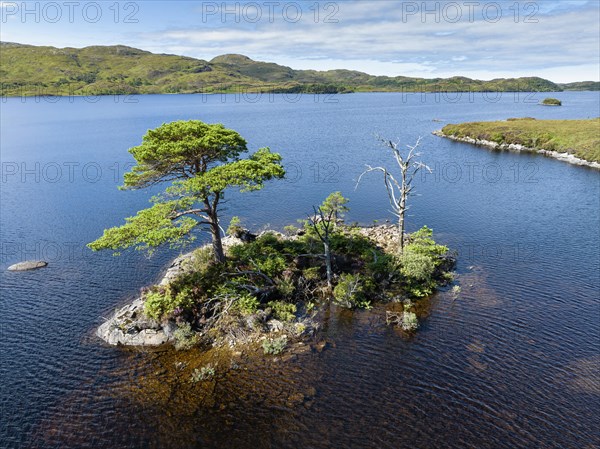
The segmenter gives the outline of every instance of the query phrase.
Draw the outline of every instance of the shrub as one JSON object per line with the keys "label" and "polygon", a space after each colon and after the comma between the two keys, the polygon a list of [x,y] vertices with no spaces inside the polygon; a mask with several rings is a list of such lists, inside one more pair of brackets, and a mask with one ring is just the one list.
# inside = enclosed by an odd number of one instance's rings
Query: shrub
{"label": "shrub", "polygon": [[185,310],[191,307],[193,303],[192,293],[189,287],[185,287],[176,293],[172,290],[168,288],[164,291],[158,290],[149,291],[144,296],[144,313],[151,318],[159,321],[172,313],[177,309]]}
{"label": "shrub", "polygon": [[292,236],[297,234],[298,230],[298,229],[296,226],[292,225],[288,225],[283,228],[285,232],[288,236]]}
{"label": "shrub", "polygon": [[490,139],[490,140],[499,144],[503,143],[505,140],[505,138],[503,134],[499,132],[495,132],[491,134]]}
{"label": "shrub", "polygon": [[277,355],[283,352],[287,346],[287,336],[282,336],[274,339],[267,339],[263,340],[262,347],[265,354]]}
{"label": "shrub", "polygon": [[296,336],[299,336],[303,334],[306,330],[307,329],[305,324],[301,323],[296,323],[294,327],[295,327],[294,330]]}
{"label": "shrub", "polygon": [[273,255],[275,256],[270,256],[262,260],[255,260],[256,268],[271,278],[275,277],[283,271],[287,266],[286,261],[283,256],[277,255]]}
{"label": "shrub", "polygon": [[343,218],[345,212],[349,211],[349,208],[345,205],[350,201],[342,195],[340,191],[337,191],[330,194],[323,202],[320,207],[325,216],[326,216],[331,212],[334,219],[338,220]]}
{"label": "shrub", "polygon": [[250,269],[258,269],[271,278],[275,277],[283,271],[287,266],[286,259],[280,254],[284,248],[284,243],[279,240],[276,235],[270,233],[266,233],[257,238],[255,241],[244,245],[236,245],[230,248],[230,257],[239,265],[248,265]]}
{"label": "shrub", "polygon": [[316,281],[321,279],[320,268],[321,267],[311,267],[303,270],[302,273],[303,277],[307,280]]}
{"label": "shrub", "polygon": [[367,267],[369,275],[377,279],[386,278],[391,278],[397,271],[397,263],[395,257],[378,250],[372,250],[370,257],[368,259]]}
{"label": "shrub", "polygon": [[167,299],[165,296],[165,294],[158,291],[152,291],[145,294],[144,312],[147,316],[156,320],[159,320],[164,313],[167,307]]}
{"label": "shrub", "polygon": [[435,259],[428,255],[412,251],[408,246],[402,255],[400,259],[402,267],[402,274],[417,281],[424,282],[430,281],[435,270]]}
{"label": "shrub", "polygon": [[238,216],[234,216],[231,220],[228,228],[226,232],[228,235],[232,236],[236,236],[240,234],[243,230],[240,219]]}
{"label": "shrub", "polygon": [[186,350],[190,349],[195,346],[199,344],[199,338],[198,334],[193,331],[189,323],[184,323],[178,327],[178,329],[174,332],[175,346],[176,350]]}
{"label": "shrub", "polygon": [[416,297],[422,297],[432,293],[435,287],[434,276],[441,261],[440,257],[448,251],[447,247],[436,244],[432,237],[432,230],[425,227],[410,235],[410,242],[405,248],[403,253],[399,259],[401,267],[400,271],[404,278],[407,292]]}
{"label": "shrub", "polygon": [[417,329],[419,325],[417,317],[415,313],[410,311],[406,311],[403,313],[401,326],[403,330],[408,331],[413,331]]}
{"label": "shrub", "polygon": [[256,241],[257,246],[262,247],[268,247],[277,248],[281,242],[276,234],[270,231],[261,235]]}
{"label": "shrub", "polygon": [[276,281],[277,290],[281,295],[282,297],[287,298],[291,297],[294,293],[296,289],[295,285],[292,279],[283,278],[285,279],[280,279]]}
{"label": "shrub", "polygon": [[368,289],[368,284],[362,276],[358,274],[342,274],[338,283],[335,287],[333,293],[335,303],[343,307],[350,308],[366,308],[370,307],[370,301],[367,300],[366,293]]}
{"label": "shrub", "polygon": [[186,261],[186,268],[193,272],[202,273],[206,271],[214,262],[214,257],[213,252],[211,247],[207,246],[205,247],[199,248],[194,251],[192,257]]}
{"label": "shrub", "polygon": [[449,251],[447,247],[436,243],[432,238],[433,231],[425,225],[423,228],[410,235],[410,242],[405,249],[407,249],[412,252],[424,254],[437,257],[443,255]]}
{"label": "shrub", "polygon": [[258,309],[259,303],[258,299],[249,293],[241,293],[233,306],[238,311],[243,315],[249,315],[255,313]]}
{"label": "shrub", "polygon": [[197,367],[193,372],[191,377],[192,383],[196,383],[200,381],[209,380],[215,376],[216,372],[215,365],[209,363],[199,369]]}
{"label": "shrub", "polygon": [[291,321],[295,319],[295,315],[297,308],[295,304],[288,303],[281,301],[272,301],[267,304],[269,308],[271,306],[273,316],[277,319],[281,321],[287,322]]}

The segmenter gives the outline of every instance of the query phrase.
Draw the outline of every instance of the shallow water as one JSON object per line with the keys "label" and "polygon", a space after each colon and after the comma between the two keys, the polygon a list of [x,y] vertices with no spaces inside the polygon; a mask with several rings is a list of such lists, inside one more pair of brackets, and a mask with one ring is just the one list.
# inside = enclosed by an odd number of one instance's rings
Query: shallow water
{"label": "shallow water", "polygon": [[[90,99],[9,99],[1,102],[2,181],[0,187],[2,260],[0,266],[1,405],[0,434],[1,447],[113,448],[266,447],[312,448],[329,447],[595,447],[599,445],[600,361],[600,173],[535,155],[501,153],[440,139],[429,134],[444,123],[526,116],[541,118],[583,118],[599,116],[599,93],[554,93],[566,106],[549,109],[530,103],[528,95],[503,94],[497,103],[479,94],[456,101],[435,95],[359,94],[336,96],[264,97],[257,101],[237,96],[155,96]],[[458,250],[459,298],[442,291],[426,303],[420,331],[410,339],[385,326],[385,308],[353,313],[331,308],[321,336],[329,342],[324,351],[311,350],[283,363],[244,355],[235,370],[221,360],[216,381],[191,386],[187,371],[178,377],[172,368],[174,354],[118,349],[102,346],[92,331],[110,311],[156,279],[177,250],[160,252],[150,259],[131,252],[118,257],[87,252],[83,245],[147,204],[152,192],[121,192],[116,189],[130,161],[125,149],[138,143],[145,130],[170,120],[191,118],[226,124],[246,137],[252,150],[264,145],[282,153],[290,179],[268,185],[262,192],[230,195],[224,216],[238,215],[252,228],[293,224],[331,191],[340,190],[351,200],[348,220],[364,223],[390,218],[380,179],[373,175],[353,190],[364,164],[389,163],[389,157],[376,143],[373,134],[400,138],[408,144],[423,135],[423,159],[436,171],[419,179],[408,222],[410,231],[426,224],[434,229],[438,240]],[[5,272],[10,263],[33,258],[49,259],[48,268],[24,273]],[[216,356],[191,354],[191,365]]]}

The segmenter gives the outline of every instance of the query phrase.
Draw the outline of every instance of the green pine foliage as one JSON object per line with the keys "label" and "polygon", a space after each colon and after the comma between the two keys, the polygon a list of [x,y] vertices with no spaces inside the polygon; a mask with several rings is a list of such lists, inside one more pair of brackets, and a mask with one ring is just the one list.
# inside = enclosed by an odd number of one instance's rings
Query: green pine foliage
{"label": "green pine foliage", "polygon": [[238,133],[219,124],[211,125],[195,120],[168,123],[146,133],[141,144],[129,150],[138,164],[129,172],[124,175],[124,189],[139,189],[162,183],[170,184],[163,193],[152,198],[153,206],[140,211],[134,216],[126,218],[125,224],[105,230],[103,236],[88,245],[94,251],[109,249],[115,251],[130,248],[151,252],[160,245],[182,246],[195,238],[192,232],[200,225],[207,224],[212,227],[213,247],[217,262],[224,262],[218,216],[219,204],[224,198],[226,189],[236,188],[242,192],[261,190],[267,180],[284,178],[285,172],[281,164],[281,156],[263,147],[244,160],[239,156],[247,150],[245,141]]}

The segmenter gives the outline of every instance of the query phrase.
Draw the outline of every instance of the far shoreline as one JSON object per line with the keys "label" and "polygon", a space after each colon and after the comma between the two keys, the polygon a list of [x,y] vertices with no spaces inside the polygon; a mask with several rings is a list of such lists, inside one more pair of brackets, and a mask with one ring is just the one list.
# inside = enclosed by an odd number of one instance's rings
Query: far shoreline
{"label": "far shoreline", "polygon": [[[540,94],[574,92],[599,92],[596,90],[574,90],[552,91],[507,90],[499,90],[495,91],[485,90],[470,90],[466,89],[450,90],[368,90],[357,89],[351,91],[329,92],[281,92],[265,91],[241,88],[237,90],[216,91],[206,92],[154,92],[138,93],[134,92],[124,93],[54,93],[32,92],[28,91],[17,95],[7,94],[0,94],[0,99],[19,98],[73,98],[96,97],[119,97],[158,96],[167,95],[171,96],[200,95],[212,96],[217,95],[242,95],[247,94],[258,95],[285,95],[289,96],[312,95],[331,96],[355,94],[394,93],[406,95],[411,94],[498,94]],[[546,106],[559,106],[557,105],[549,105],[540,103],[537,105]]]}
{"label": "far shoreline", "polygon": [[478,146],[483,146],[495,150],[499,150],[510,151],[518,153],[522,152],[538,154],[552,158],[574,165],[583,166],[598,170],[600,170],[600,163],[579,158],[567,152],[560,152],[528,147],[519,144],[505,143],[499,144],[492,141],[477,139],[470,137],[457,137],[443,133],[442,130],[432,131],[433,135],[449,139],[458,142],[467,143]]}

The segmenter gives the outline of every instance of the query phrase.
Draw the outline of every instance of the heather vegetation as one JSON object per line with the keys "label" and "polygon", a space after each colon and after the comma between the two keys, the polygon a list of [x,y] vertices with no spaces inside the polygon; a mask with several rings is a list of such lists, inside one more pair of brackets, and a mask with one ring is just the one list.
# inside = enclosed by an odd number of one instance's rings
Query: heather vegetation
{"label": "heather vegetation", "polygon": [[[174,320],[188,332],[195,329],[185,340],[213,342],[226,340],[230,334],[249,335],[252,330],[273,331],[298,336],[315,330],[314,316],[322,307],[330,302],[340,307],[352,309],[370,308],[374,303],[423,298],[433,293],[438,284],[448,281],[447,273],[453,265],[447,247],[434,243],[431,230],[426,227],[406,237],[407,242],[402,254],[386,251],[360,227],[337,222],[330,236],[332,257],[333,287],[329,286],[322,244],[312,225],[307,220],[293,237],[274,232],[265,232],[246,244],[240,241],[227,247],[225,263],[218,263],[211,257],[207,248],[196,249],[187,271],[167,285],[152,287],[145,292],[145,313],[159,321]],[[265,343],[265,353],[278,353],[269,343]],[[188,348],[188,343],[177,341],[180,348]]]}

